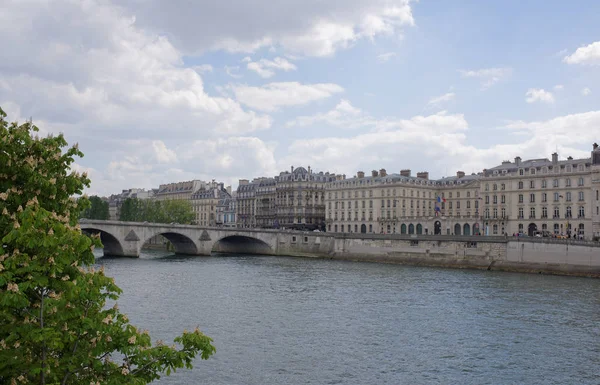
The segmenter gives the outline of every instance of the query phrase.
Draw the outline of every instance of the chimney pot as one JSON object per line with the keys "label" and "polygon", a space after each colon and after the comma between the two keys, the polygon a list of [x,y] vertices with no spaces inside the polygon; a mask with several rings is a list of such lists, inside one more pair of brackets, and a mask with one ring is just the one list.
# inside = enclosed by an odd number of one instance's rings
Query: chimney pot
{"label": "chimney pot", "polygon": [[517,156],[514,161],[517,166],[519,166],[521,163],[521,157]]}
{"label": "chimney pot", "polygon": [[372,170],[372,177],[377,177],[378,175],[378,171],[376,170]]}
{"label": "chimney pot", "polygon": [[411,175],[411,170],[409,169],[404,169],[400,171],[400,175],[406,177],[410,177]]}
{"label": "chimney pot", "polygon": [[[364,178],[364,172],[362,171],[358,171],[357,173],[357,177],[360,178]],[[344,178],[345,180],[345,176],[344,174]]]}
{"label": "chimney pot", "polygon": [[386,169],[383,168],[379,170],[380,177],[381,176],[383,177],[387,176]]}

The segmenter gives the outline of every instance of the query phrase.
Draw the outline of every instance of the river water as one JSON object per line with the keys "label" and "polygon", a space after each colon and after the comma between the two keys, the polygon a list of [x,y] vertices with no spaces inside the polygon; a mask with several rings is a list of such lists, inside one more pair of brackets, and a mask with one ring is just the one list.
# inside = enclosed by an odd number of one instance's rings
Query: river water
{"label": "river water", "polygon": [[124,291],[119,301],[120,310],[129,315],[132,323],[169,343],[178,333],[196,326],[213,338],[218,352],[208,361],[197,360],[193,370],[183,370],[160,380],[159,384],[256,384],[595,384],[600,384],[600,280],[566,277],[415,267],[396,265],[266,256],[216,255],[209,257],[183,257],[147,251],[138,259],[99,257],[97,261]]}

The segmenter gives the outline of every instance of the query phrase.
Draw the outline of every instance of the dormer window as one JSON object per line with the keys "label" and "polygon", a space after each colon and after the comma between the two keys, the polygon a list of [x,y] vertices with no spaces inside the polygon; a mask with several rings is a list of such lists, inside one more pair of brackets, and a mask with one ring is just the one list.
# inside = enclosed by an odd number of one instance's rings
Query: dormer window
{"label": "dormer window", "polygon": [[520,176],[524,175],[524,169],[519,169],[519,174]]}
{"label": "dormer window", "polygon": [[572,168],[571,165],[567,165],[566,170],[566,172],[572,172]]}
{"label": "dormer window", "polygon": [[536,173],[536,169],[535,168],[531,168],[530,170],[530,174],[533,175],[537,174]]}

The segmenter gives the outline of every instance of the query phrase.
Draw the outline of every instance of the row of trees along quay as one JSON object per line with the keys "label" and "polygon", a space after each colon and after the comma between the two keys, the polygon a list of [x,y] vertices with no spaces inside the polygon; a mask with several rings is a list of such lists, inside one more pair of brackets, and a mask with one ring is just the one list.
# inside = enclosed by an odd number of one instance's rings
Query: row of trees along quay
{"label": "row of trees along quay", "polygon": [[[147,200],[143,200],[136,198],[128,198],[122,202],[119,218],[120,221],[144,222],[159,223],[168,223],[189,224],[193,222],[194,215],[190,201],[176,200],[159,201]],[[80,217],[88,219],[108,220],[110,216],[108,203],[96,195],[89,197],[90,205],[81,211]]]}
{"label": "row of trees along quay", "polygon": [[179,368],[190,368],[196,356],[207,359],[216,352],[211,339],[198,330],[183,332],[171,346],[152,340],[148,332],[137,329],[116,306],[110,307],[119,297],[121,291],[112,278],[105,276],[103,268],[94,268],[94,247],[102,247],[99,237],[84,236],[77,223],[82,213],[92,205],[86,196],[76,199],[91,182],[86,175],[69,170],[75,158],[84,156],[77,146],[68,147],[64,135],[37,137],[38,128],[30,122],[22,124],[7,122],[5,112],[0,108],[0,276],[0,384],[79,384],[136,385],[148,383]]}

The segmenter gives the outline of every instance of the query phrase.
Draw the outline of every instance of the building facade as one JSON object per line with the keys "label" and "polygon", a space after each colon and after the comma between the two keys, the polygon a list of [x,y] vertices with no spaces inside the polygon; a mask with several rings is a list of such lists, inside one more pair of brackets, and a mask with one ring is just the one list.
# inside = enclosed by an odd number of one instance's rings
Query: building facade
{"label": "building facade", "polygon": [[353,178],[341,178],[326,184],[326,217],[327,231],[351,233],[479,235],[497,236],[514,234],[576,237],[586,239],[600,237],[600,148],[594,143],[591,158],[559,160],[557,153],[550,158],[524,160],[518,157],[477,174],[468,175],[460,171],[454,176],[430,181],[428,172],[419,172],[416,177],[411,176],[410,170],[402,170],[397,174],[387,174],[386,170],[373,171],[368,177],[361,170]]}
{"label": "building facade", "polygon": [[218,223],[218,214],[217,207],[224,199],[231,198],[230,194],[224,187],[223,183],[217,183],[213,181],[201,187],[190,196],[190,200],[193,211],[195,215],[195,224],[202,226],[214,227],[223,223]]}
{"label": "building facade", "polygon": [[165,184],[161,184],[158,189],[157,193],[155,194],[154,199],[159,200],[189,200],[192,194],[197,191],[202,187],[207,187],[207,183],[200,180],[194,180],[190,181],[180,182]]}
{"label": "building facade", "polygon": [[419,172],[416,177],[412,176],[410,170],[402,170],[397,174],[388,174],[385,169],[371,171],[371,176],[365,177],[364,172],[360,171],[352,178],[337,180],[327,185],[326,201],[327,207],[326,215],[327,231],[336,232],[399,234],[477,234],[480,228],[478,206],[479,185],[478,181],[481,176],[475,175],[466,176],[463,172],[458,172],[456,177],[446,178],[438,181],[430,180],[428,172]]}
{"label": "building facade", "polygon": [[235,191],[231,196],[220,199],[217,205],[217,226],[228,227],[237,227],[236,214],[236,201],[237,203],[236,195],[237,195]]}
{"label": "building facade", "polygon": [[302,167],[295,168],[292,166],[290,171],[281,172],[278,176],[270,178],[257,178],[250,182],[246,180],[240,180],[237,192],[237,219],[238,227],[281,228],[292,228],[309,230],[318,229],[325,229],[325,186],[337,177],[333,174],[321,172],[317,173],[313,172],[310,167],[306,168]]}

